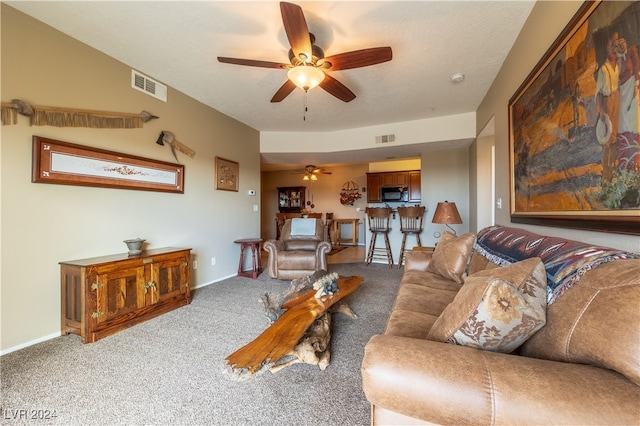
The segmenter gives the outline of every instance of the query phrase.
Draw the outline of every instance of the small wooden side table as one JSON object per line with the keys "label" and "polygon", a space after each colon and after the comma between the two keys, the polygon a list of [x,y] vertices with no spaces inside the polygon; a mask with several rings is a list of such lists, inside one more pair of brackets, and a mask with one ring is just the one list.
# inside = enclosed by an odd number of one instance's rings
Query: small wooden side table
{"label": "small wooden side table", "polygon": [[[237,275],[240,276],[256,279],[261,272],[263,271],[261,263],[260,250],[260,244],[264,241],[259,238],[248,238],[246,239],[239,239],[234,241],[234,243],[240,244],[240,257],[238,271]],[[251,248],[252,256],[252,270],[243,270],[244,250],[249,247]]]}
{"label": "small wooden side table", "polygon": [[[358,225],[359,219],[357,218],[334,218],[333,222],[335,245],[342,245],[342,243],[350,242],[353,246],[358,245],[359,233]],[[350,224],[352,228],[352,234],[351,238],[342,238],[341,233],[341,228],[343,224]]]}

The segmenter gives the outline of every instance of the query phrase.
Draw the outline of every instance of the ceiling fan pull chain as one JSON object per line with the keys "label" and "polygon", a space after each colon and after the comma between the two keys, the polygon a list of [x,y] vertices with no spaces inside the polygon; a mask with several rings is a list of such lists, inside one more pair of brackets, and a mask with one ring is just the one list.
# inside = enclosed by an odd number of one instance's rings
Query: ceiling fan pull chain
{"label": "ceiling fan pull chain", "polygon": [[307,96],[308,92],[309,91],[305,90],[304,99],[304,110],[303,121],[306,121],[306,114],[308,110],[307,101]]}

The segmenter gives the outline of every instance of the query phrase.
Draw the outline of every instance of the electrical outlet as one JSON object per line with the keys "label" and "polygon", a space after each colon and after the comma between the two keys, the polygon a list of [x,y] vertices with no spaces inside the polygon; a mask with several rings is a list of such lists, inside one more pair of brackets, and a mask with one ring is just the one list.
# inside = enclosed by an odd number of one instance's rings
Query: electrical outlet
{"label": "electrical outlet", "polygon": [[193,260],[192,265],[193,270],[196,270],[197,268],[197,260]]}
{"label": "electrical outlet", "polygon": [[215,257],[211,257],[211,266],[215,266],[216,264],[216,259]]}

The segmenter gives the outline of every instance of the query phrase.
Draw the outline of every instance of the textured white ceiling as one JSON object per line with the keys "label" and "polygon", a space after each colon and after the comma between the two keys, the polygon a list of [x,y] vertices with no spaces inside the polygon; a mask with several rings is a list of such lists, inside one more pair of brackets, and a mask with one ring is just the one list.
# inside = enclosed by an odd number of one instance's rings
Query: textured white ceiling
{"label": "textured white ceiling", "polygon": [[[339,1],[294,2],[302,7],[310,30],[327,56],[368,47],[389,46],[393,49],[393,61],[364,68],[332,72],[332,76],[350,88],[358,96],[351,103],[344,103],[319,88],[308,91],[308,111],[303,122],[304,92],[298,88],[281,103],[270,103],[270,99],[286,79],[286,71],[224,64],[217,61],[217,55],[287,63],[289,45],[283,28],[278,1],[10,1],[10,5],[174,88],[260,131],[322,132],[407,121],[475,111],[488,90],[533,6],[533,1]],[[372,157],[353,151],[331,156],[269,158],[268,163],[326,164],[346,161],[350,158],[377,160],[390,156],[401,157],[408,154],[404,146],[368,152]],[[449,80],[453,73],[465,73],[465,81],[456,85]]]}

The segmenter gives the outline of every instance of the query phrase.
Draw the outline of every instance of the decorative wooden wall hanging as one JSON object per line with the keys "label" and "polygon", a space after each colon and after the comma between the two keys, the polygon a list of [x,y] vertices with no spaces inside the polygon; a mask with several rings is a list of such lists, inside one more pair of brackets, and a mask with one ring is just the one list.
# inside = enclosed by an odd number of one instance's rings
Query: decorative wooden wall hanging
{"label": "decorative wooden wall hanging", "polygon": [[41,183],[88,186],[180,193],[184,193],[184,173],[185,167],[181,165],[92,147],[74,144],[33,135],[32,182]]}
{"label": "decorative wooden wall hanging", "polygon": [[167,131],[162,131],[159,137],[156,142],[159,146],[160,145],[164,146],[165,143],[169,145],[171,149],[173,155],[175,159],[179,162],[177,157],[176,150],[177,150],[192,158],[194,157],[195,151],[178,141],[177,141],[172,133]]}
{"label": "decorative wooden wall hanging", "polygon": [[2,102],[0,118],[3,125],[12,124],[17,124],[17,114],[24,115],[30,117],[30,125],[41,126],[47,125],[58,127],[78,127],[124,129],[137,128],[143,127],[143,123],[147,122],[158,117],[146,111],[137,114],[68,108],[43,106],[33,106],[19,99],[13,99],[10,103]]}

